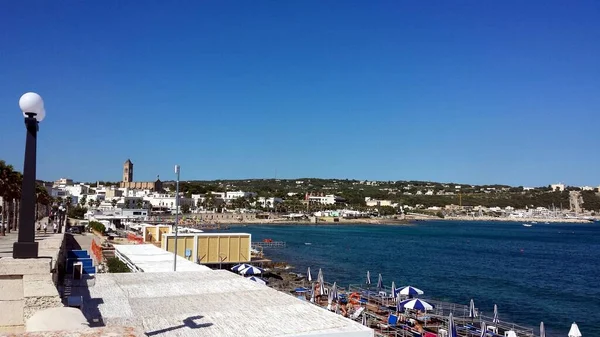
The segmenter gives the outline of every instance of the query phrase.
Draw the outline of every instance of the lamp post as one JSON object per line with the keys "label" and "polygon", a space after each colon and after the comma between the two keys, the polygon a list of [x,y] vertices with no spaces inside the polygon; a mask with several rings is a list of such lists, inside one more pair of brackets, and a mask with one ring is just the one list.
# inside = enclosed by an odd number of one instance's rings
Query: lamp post
{"label": "lamp post", "polygon": [[29,91],[20,97],[19,104],[25,118],[26,132],[26,141],[23,172],[19,220],[20,218],[20,223],[18,233],[18,241],[13,244],[13,258],[38,258],[38,242],[35,242],[35,215],[36,193],[35,189],[36,185],[36,153],[38,124],[45,118],[45,112],[44,103],[40,95]]}
{"label": "lamp post", "polygon": [[174,255],[174,271],[176,271],[177,250],[178,238],[178,231],[179,209],[179,189],[180,171],[180,167],[179,165],[175,165],[176,181],[176,186],[175,205],[176,209],[175,224],[174,223],[175,230],[175,234]]}

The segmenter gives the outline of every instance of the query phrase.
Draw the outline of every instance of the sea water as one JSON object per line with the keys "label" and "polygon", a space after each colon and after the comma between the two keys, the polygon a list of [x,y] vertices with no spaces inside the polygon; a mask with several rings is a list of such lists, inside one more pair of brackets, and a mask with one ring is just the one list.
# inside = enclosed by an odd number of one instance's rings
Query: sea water
{"label": "sea water", "polygon": [[275,261],[285,261],[296,267],[295,271],[305,273],[309,265],[314,279],[320,267],[327,282],[336,281],[342,285],[365,283],[366,272],[370,271],[372,284],[376,285],[379,272],[388,288],[394,280],[397,287],[411,285],[425,291],[424,297],[468,305],[470,298],[474,300],[477,308],[487,316],[492,316],[493,306],[497,303],[500,320],[532,327],[537,331],[540,321],[544,321],[548,336],[566,336],[572,322],[577,322],[584,337],[600,336],[600,225],[596,223],[574,224],[536,224],[529,228],[515,222],[490,222],[429,221],[406,225],[269,225],[233,227],[229,231],[251,233],[253,242],[267,238],[288,243],[285,249],[265,249],[265,255]]}

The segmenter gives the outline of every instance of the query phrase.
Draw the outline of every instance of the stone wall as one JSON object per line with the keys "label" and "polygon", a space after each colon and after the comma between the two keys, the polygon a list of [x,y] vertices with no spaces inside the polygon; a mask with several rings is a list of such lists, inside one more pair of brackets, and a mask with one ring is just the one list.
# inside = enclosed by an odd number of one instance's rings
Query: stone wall
{"label": "stone wall", "polygon": [[0,328],[6,328],[23,326],[26,320],[36,312],[43,309],[63,306],[56,284],[58,280],[58,270],[61,264],[59,262],[62,257],[64,261],[64,234],[52,234],[37,238],[39,243],[39,258],[33,259],[14,259],[10,257],[4,257],[0,259]]}

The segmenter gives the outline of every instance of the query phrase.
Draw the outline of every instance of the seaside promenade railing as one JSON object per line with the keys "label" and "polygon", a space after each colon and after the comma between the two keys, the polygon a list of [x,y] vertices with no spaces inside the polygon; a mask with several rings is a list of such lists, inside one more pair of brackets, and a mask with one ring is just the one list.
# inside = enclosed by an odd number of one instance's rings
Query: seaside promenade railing
{"label": "seaside promenade railing", "polygon": [[262,241],[258,242],[253,242],[252,241],[251,246],[255,247],[270,248],[285,248],[286,246],[286,242],[282,241],[271,241],[267,242]]}

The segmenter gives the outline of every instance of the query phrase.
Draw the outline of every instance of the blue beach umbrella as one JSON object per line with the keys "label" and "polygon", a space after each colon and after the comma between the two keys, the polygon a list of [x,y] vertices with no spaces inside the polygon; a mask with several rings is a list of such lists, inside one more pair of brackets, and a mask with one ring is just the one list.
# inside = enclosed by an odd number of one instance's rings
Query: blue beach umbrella
{"label": "blue beach umbrella", "polygon": [[478,316],[476,311],[473,299],[470,300],[469,313],[469,318],[476,318]]}
{"label": "blue beach umbrella", "polygon": [[312,277],[310,269],[310,267],[308,267],[307,270],[307,279],[310,283],[312,281]]}
{"label": "blue beach umbrella", "polygon": [[252,266],[248,266],[247,268],[241,270],[239,273],[243,275],[254,275],[261,274],[265,271],[263,269],[256,267]]}
{"label": "blue beach umbrella", "polygon": [[366,285],[371,285],[370,274],[370,273],[371,272],[367,271],[366,281]]}
{"label": "blue beach umbrella", "polygon": [[483,320],[481,323],[481,332],[480,337],[486,337],[487,333],[487,327],[485,322]]}
{"label": "blue beach umbrella", "polygon": [[383,287],[383,283],[382,276],[383,275],[379,274],[377,286],[377,287],[380,291]]}
{"label": "blue beach umbrella", "polygon": [[448,332],[449,336],[447,337],[457,337],[456,325],[455,325],[452,313],[451,312],[449,316],[448,327]]}
{"label": "blue beach umbrella", "polygon": [[544,324],[542,321],[540,324],[540,337],[546,337]]}
{"label": "blue beach umbrella", "polygon": [[492,322],[495,324],[498,324],[499,323],[498,312],[497,306],[495,303],[494,305],[493,318]]}
{"label": "blue beach umbrella", "polygon": [[[398,303],[398,308],[404,309],[408,309],[424,311],[432,310],[434,306],[422,300],[418,299],[409,299]],[[404,311],[402,310],[397,310],[400,311]]]}
{"label": "blue beach umbrella", "polygon": [[261,278],[255,276],[251,276],[251,277],[246,278],[254,282],[265,285],[269,282]]}
{"label": "blue beach umbrella", "polygon": [[238,264],[231,268],[232,271],[236,272],[240,272],[242,270],[252,266],[248,264],[242,263],[243,264]]}
{"label": "blue beach umbrella", "polygon": [[401,295],[410,296],[422,295],[424,292],[421,290],[417,288],[411,286],[407,286],[401,289],[400,289],[398,293]]}

